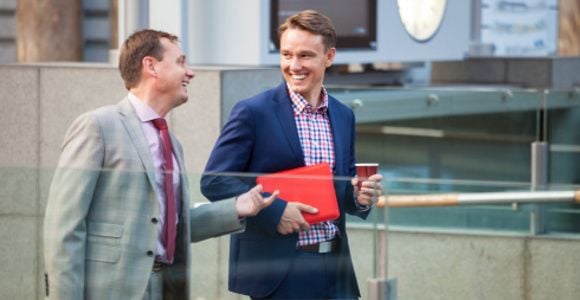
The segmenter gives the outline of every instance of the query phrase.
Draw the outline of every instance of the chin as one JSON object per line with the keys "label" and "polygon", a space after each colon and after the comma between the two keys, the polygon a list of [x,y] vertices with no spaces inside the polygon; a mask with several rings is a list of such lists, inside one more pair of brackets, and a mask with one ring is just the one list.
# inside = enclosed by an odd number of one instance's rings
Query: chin
{"label": "chin", "polygon": [[188,97],[180,97],[176,103],[176,107],[177,106],[181,105],[187,102],[188,101]]}
{"label": "chin", "polygon": [[290,84],[290,88],[291,88],[293,92],[298,93],[304,91],[305,87],[305,86],[301,84],[297,84],[292,82]]}

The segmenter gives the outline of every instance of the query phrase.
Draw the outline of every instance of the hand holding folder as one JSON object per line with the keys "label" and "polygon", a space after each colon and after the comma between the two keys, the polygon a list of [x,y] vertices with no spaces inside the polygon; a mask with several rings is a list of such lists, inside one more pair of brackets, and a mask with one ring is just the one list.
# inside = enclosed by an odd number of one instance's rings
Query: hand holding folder
{"label": "hand holding folder", "polygon": [[291,202],[299,202],[310,205],[318,209],[318,213],[314,214],[306,213],[302,215],[309,224],[314,224],[339,218],[339,212],[337,200],[333,182],[333,176],[328,163],[321,163],[319,164],[297,168],[263,176],[258,176],[257,183],[263,185],[263,192],[272,192],[279,190],[279,199]]}

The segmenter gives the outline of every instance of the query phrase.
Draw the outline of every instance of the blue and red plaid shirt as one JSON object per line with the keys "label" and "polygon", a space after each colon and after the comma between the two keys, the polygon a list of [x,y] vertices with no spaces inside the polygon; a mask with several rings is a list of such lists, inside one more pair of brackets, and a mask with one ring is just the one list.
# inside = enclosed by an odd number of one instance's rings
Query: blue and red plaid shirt
{"label": "blue and red plaid shirt", "polygon": [[[334,170],[335,160],[333,139],[328,112],[328,94],[323,86],[321,96],[322,103],[314,109],[303,96],[292,91],[287,84],[288,93],[292,101],[292,106],[301,146],[304,154],[305,164],[308,166],[324,162],[328,162]],[[333,239],[338,232],[338,226],[332,221],[327,221],[316,224],[313,224],[308,231],[301,232],[299,236],[298,246],[309,245]]]}

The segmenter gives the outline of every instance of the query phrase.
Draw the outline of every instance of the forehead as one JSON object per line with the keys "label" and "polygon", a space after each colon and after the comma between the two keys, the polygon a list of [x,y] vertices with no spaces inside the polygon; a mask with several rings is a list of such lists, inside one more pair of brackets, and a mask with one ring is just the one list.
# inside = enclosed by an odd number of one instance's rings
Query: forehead
{"label": "forehead", "polygon": [[315,48],[317,50],[324,47],[323,41],[323,37],[304,30],[293,28],[289,28],[281,34],[280,39],[280,44],[281,50],[298,47],[301,48]]}
{"label": "forehead", "polygon": [[172,57],[185,55],[184,54],[181,48],[178,44],[177,42],[173,42],[170,40],[166,38],[161,38],[161,45],[163,46],[164,52],[164,56],[172,56]]}

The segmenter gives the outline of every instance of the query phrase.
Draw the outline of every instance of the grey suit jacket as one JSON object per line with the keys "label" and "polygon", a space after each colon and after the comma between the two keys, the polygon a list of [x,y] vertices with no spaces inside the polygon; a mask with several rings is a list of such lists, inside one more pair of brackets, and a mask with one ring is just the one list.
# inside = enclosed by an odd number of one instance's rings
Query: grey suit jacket
{"label": "grey suit jacket", "polygon": [[[50,189],[44,224],[45,265],[48,278],[48,291],[50,299],[142,299],[152,270],[157,238],[157,225],[155,219],[159,214],[152,157],[139,121],[129,101],[125,99],[118,104],[101,108],[83,115],[76,119],[67,132],[58,166]],[[199,207],[190,211],[188,180],[185,171],[182,147],[172,135],[172,146],[181,171],[182,199],[174,264],[168,269],[171,285],[169,291],[174,298],[188,299],[189,284],[190,242],[240,230],[243,226],[236,215],[233,199],[224,204],[218,203]]]}

